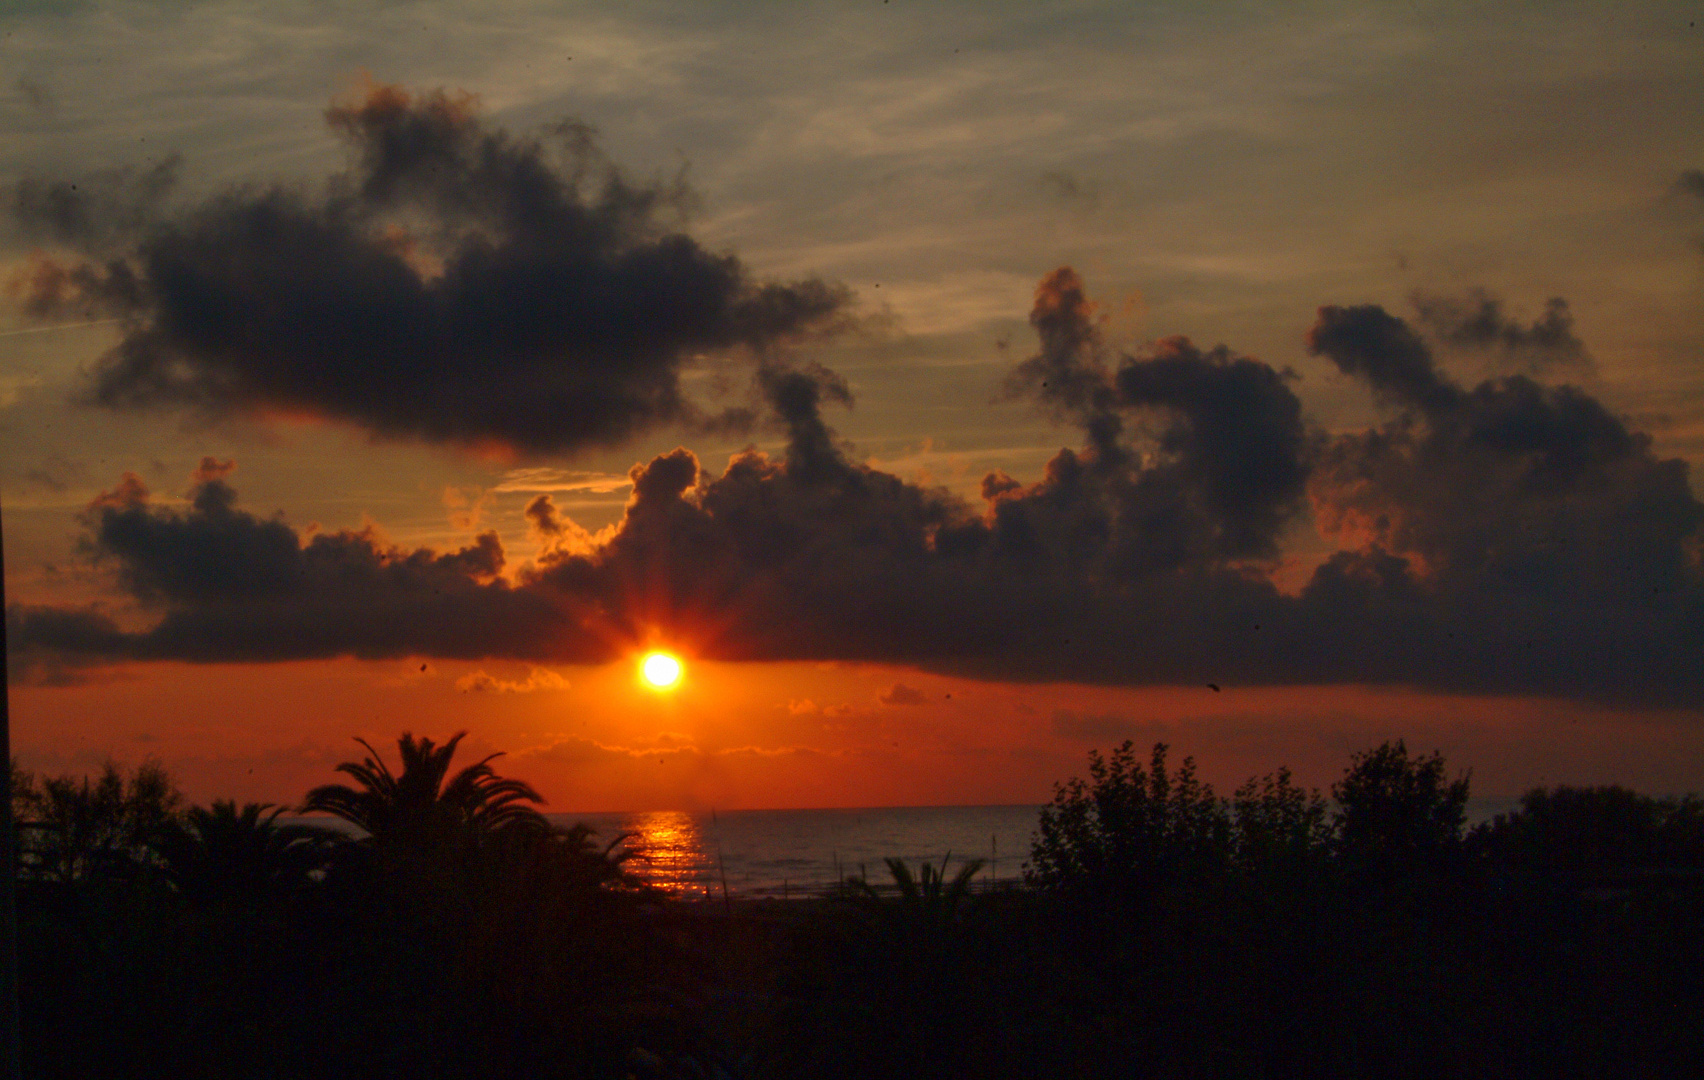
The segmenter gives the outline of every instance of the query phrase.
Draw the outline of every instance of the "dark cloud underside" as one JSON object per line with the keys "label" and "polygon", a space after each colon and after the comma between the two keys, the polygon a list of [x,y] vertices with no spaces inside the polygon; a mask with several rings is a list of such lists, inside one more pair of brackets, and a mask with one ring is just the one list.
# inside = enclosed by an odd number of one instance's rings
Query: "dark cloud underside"
{"label": "dark cloud underside", "polygon": [[[1648,441],[1582,391],[1515,375],[1465,387],[1444,373],[1416,328],[1379,308],[1322,308],[1309,347],[1373,389],[1390,413],[1385,424],[1333,437],[1307,429],[1287,374],[1227,350],[1169,338],[1132,357],[1105,348],[1076,275],[1061,270],[1042,282],[1033,316],[1043,345],[1008,385],[1083,429],[1084,447],[1060,451],[1035,484],[990,474],[979,506],[856,463],[840,447],[821,411],[846,397],[844,383],[819,367],[767,363],[758,381],[790,434],[784,457],[745,452],[714,478],[683,448],[633,470],[634,492],[617,532],[594,550],[549,545],[540,562],[505,578],[496,536],[454,554],[393,551],[365,533],[292,540],[285,526],[240,511],[222,474],[205,469],[184,512],[155,505],[132,483],[90,507],[88,546],[160,620],[152,629],[125,634],[93,613],[14,609],[12,630],[31,655],[52,659],[176,656],[192,659],[431,655],[600,662],[661,631],[695,654],[734,660],[865,659],[988,678],[1143,684],[1403,683],[1438,689],[1578,695],[1633,702],[1696,702],[1704,688],[1704,592],[1697,559],[1704,511],[1688,489],[1685,463],[1656,458]],[[1273,585],[1281,531],[1306,511],[1341,547],[1296,594]],[[548,539],[566,529],[547,497],[527,508],[534,530]]]}

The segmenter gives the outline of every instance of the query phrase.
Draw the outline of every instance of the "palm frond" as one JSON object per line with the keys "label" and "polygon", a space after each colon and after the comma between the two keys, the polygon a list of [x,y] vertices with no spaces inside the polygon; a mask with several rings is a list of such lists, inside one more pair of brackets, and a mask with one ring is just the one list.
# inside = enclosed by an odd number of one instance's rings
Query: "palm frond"
{"label": "palm frond", "polygon": [[305,812],[327,812],[354,823],[376,838],[400,829],[425,830],[426,834],[439,835],[444,828],[470,828],[480,831],[517,829],[543,831],[549,824],[529,803],[544,803],[543,797],[527,782],[497,776],[489,763],[502,754],[493,754],[456,772],[446,784],[455,750],[468,733],[458,732],[439,746],[433,739],[404,732],[397,741],[401,768],[393,774],[380,755],[365,739],[354,739],[369,752],[364,761],[340,763],[335,769],[351,777],[358,786],[326,785],[310,791],[301,808]]}

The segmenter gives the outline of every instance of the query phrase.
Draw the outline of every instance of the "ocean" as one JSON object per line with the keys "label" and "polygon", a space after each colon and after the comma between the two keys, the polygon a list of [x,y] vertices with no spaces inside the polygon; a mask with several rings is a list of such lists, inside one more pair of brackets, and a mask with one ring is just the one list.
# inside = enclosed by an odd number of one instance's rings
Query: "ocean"
{"label": "ocean", "polygon": [[546,815],[558,824],[587,823],[605,844],[619,835],[629,836],[624,845],[639,853],[628,866],[638,877],[679,896],[720,897],[724,878],[730,897],[801,897],[824,892],[844,877],[867,875],[873,884],[892,881],[883,860],[897,856],[916,867],[920,860],[946,866],[949,878],[970,858],[985,862],[975,880],[979,886],[1019,880],[1038,818],[1037,806],[957,806],[854,809],[754,810],[697,813],[680,811]]}

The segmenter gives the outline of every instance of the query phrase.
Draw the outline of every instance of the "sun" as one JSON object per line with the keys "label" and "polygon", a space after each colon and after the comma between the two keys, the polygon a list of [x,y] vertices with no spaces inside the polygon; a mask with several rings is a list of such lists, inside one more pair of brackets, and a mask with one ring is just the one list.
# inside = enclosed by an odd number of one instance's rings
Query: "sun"
{"label": "sun", "polygon": [[658,689],[668,689],[679,683],[683,673],[683,666],[679,659],[667,652],[652,652],[645,655],[641,661],[640,670],[642,677],[647,684]]}

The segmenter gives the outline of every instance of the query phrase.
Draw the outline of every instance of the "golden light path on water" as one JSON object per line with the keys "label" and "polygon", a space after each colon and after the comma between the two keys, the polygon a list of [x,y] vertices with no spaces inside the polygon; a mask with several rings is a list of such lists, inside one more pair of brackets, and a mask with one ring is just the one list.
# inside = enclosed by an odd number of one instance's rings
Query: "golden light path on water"
{"label": "golden light path on water", "polygon": [[692,814],[681,811],[655,811],[636,815],[625,827],[632,836],[625,843],[626,847],[641,854],[628,863],[629,870],[645,881],[669,892],[680,894],[700,892],[716,869],[699,825]]}

